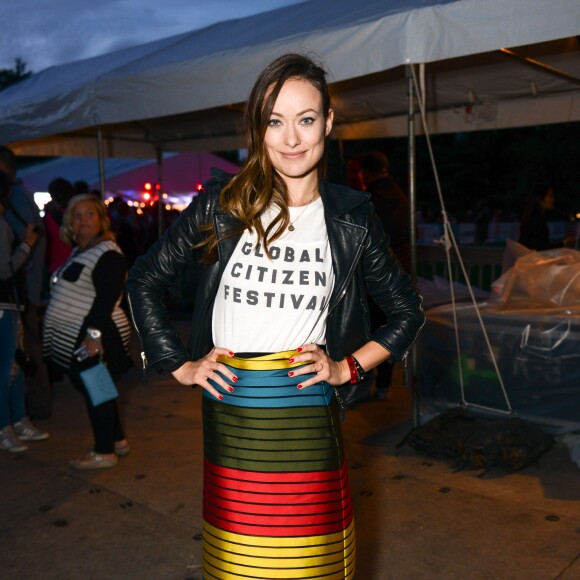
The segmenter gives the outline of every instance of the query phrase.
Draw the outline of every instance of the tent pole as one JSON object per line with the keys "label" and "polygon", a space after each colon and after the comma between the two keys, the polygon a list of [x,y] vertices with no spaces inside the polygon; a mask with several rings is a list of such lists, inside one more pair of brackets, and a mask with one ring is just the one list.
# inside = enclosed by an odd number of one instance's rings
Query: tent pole
{"label": "tent pole", "polygon": [[99,185],[101,192],[101,199],[104,201],[106,198],[105,170],[104,159],[104,151],[102,134],[102,130],[100,124],[97,128],[97,150],[99,173]]}
{"label": "tent pole", "polygon": [[[408,84],[408,120],[407,124],[408,132],[408,181],[409,203],[410,244],[411,256],[411,274],[413,280],[416,284],[417,262],[416,237],[416,150],[415,127],[415,100],[413,78],[413,65],[406,65],[406,73]],[[407,384],[412,396],[412,408],[413,422],[414,426],[418,426],[420,422],[419,407],[419,398],[418,385],[416,379],[416,359],[413,349],[409,354],[409,368],[407,370]]]}
{"label": "tent pole", "polygon": [[156,148],[157,177],[157,185],[159,188],[156,193],[159,197],[158,202],[158,237],[161,238],[164,230],[163,215],[163,154],[161,145],[157,145]]}
{"label": "tent pole", "polygon": [[539,61],[521,55],[509,49],[502,48],[498,51],[533,68],[537,69],[574,84],[580,85],[580,78],[574,76]]}

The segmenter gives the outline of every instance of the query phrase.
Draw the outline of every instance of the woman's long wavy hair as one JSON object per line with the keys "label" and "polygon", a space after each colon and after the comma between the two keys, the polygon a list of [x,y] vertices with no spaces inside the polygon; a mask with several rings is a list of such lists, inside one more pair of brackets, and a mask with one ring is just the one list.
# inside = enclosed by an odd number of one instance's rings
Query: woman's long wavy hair
{"label": "woman's long wavy hair", "polygon": [[[227,233],[225,237],[238,235],[247,229],[257,231],[258,240],[269,257],[268,246],[280,236],[290,223],[288,207],[288,192],[285,182],[274,169],[264,143],[264,139],[272,111],[281,89],[285,82],[290,79],[299,79],[311,83],[321,94],[325,123],[330,113],[330,96],[326,80],[326,71],[309,57],[299,54],[290,53],[279,57],[267,66],[258,77],[251,92],[244,111],[244,125],[248,147],[248,157],[241,171],[221,190],[220,201],[221,208],[241,222],[241,226]],[[219,241],[212,225],[208,224],[203,228],[211,234],[199,246],[205,249],[204,262],[214,262],[217,258],[217,246]],[[264,231],[260,218],[265,209],[272,204],[279,208],[279,214]],[[319,178],[323,177],[325,166],[324,155],[318,165]]]}

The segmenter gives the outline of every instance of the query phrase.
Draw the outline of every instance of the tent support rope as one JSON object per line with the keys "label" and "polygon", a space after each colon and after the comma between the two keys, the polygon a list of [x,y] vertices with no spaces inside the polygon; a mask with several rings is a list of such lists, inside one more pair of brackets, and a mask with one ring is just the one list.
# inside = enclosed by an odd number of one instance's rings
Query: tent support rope
{"label": "tent support rope", "polygon": [[507,392],[483,319],[473,292],[471,284],[447,215],[440,182],[427,124],[422,94],[418,92],[418,84],[414,68],[410,66],[410,69],[417,94],[417,99],[429,154],[444,222],[444,241],[448,263],[448,271],[451,291],[457,351],[462,402],[463,407],[469,405],[474,407],[492,409],[466,401],[461,362],[461,351],[453,286],[450,254],[451,246],[455,251],[459,265],[465,278],[468,290],[486,343],[490,358],[496,373],[504,398],[508,410],[493,409],[497,412],[509,414],[515,414],[509,398]]}

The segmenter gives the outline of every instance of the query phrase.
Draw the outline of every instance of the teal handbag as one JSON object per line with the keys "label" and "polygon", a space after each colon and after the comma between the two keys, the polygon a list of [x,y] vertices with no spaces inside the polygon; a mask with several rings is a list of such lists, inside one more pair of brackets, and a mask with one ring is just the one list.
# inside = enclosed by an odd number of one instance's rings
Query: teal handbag
{"label": "teal handbag", "polygon": [[106,367],[101,361],[95,365],[87,369],[80,372],[80,376],[84,384],[93,406],[97,406],[115,398],[119,395],[111,375]]}

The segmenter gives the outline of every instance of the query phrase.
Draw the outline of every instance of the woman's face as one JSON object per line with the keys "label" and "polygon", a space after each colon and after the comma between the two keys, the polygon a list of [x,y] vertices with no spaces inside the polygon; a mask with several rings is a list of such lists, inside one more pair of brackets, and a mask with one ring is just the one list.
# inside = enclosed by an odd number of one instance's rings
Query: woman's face
{"label": "woman's face", "polygon": [[322,97],[317,88],[307,81],[300,79],[289,79],[282,87],[274,105],[265,134],[264,143],[271,162],[275,169],[288,184],[293,180],[316,174],[318,163],[323,155],[325,137],[332,128],[333,113],[331,109],[326,120],[322,108]]}
{"label": "woman's face", "polygon": [[100,233],[101,227],[101,221],[95,204],[90,201],[84,200],[76,203],[71,213],[71,227],[76,241],[79,245],[84,246]]}

